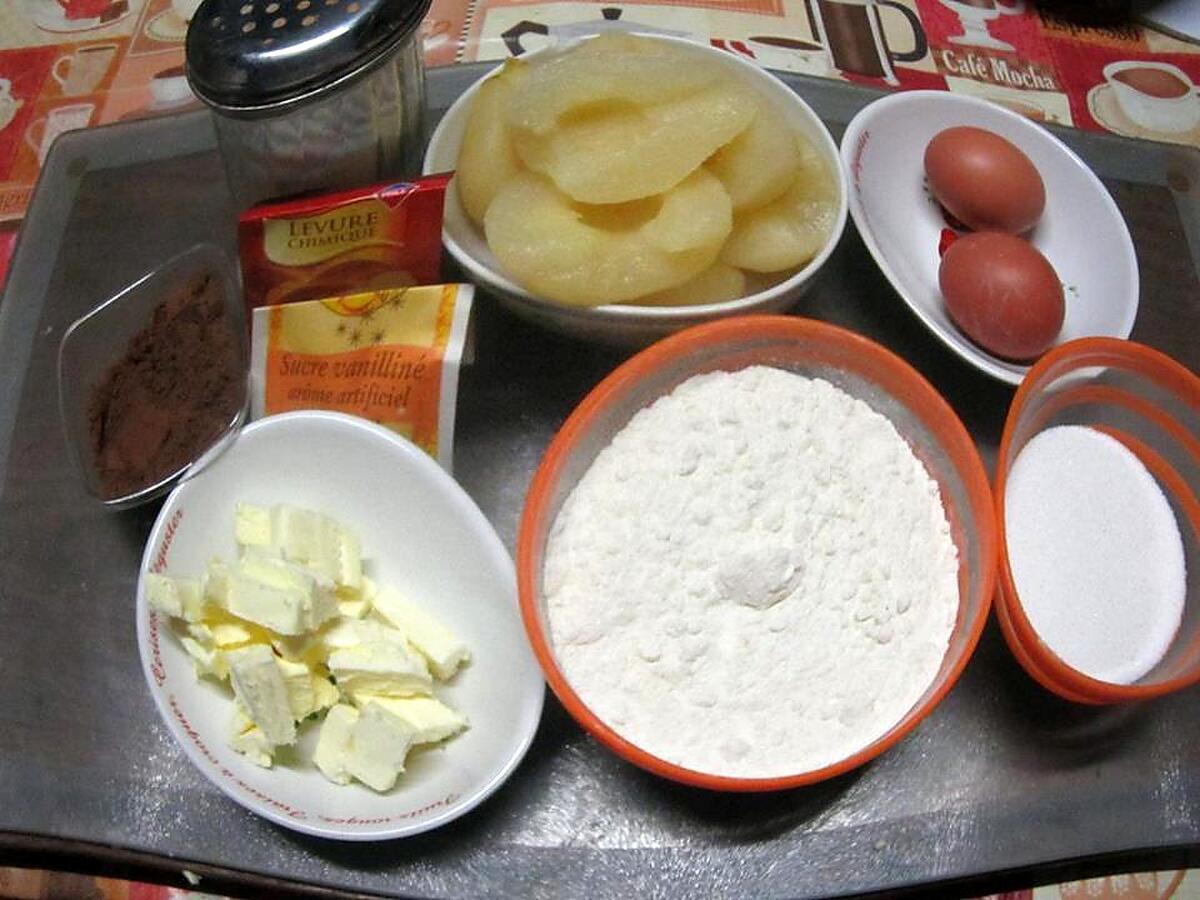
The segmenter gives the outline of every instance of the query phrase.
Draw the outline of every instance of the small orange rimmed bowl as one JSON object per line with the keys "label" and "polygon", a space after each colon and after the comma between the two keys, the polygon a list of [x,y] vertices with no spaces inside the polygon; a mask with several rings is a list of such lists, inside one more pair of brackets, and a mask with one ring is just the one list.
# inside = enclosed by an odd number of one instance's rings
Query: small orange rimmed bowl
{"label": "small orange rimmed bowl", "polygon": [[[784,316],[755,316],[734,318],[692,327],[651,346],[613,371],[576,408],[550,444],[532,481],[520,524],[517,555],[518,589],[523,620],[536,656],[554,693],[577,721],[617,755],[651,772],[681,783],[722,791],[768,791],[799,787],[839,775],[865,763],[898,742],[928,715],[954,684],[976,646],[988,614],[995,581],[997,543],[993,505],[987,477],[974,444],[955,413],[930,384],[902,359],[866,338],[823,322]],[[888,418],[938,484],[959,556],[959,608],[949,645],[936,676],[911,709],[885,734],[846,758],[823,768],[764,778],[735,777],[685,768],[649,753],[622,737],[583,702],[563,674],[550,639],[542,590],[543,557],[548,535],[564,501],[601,451],[634,414],[694,375],[720,370],[734,371],[753,365],[765,365],[829,381]]]}
{"label": "small orange rimmed bowl", "polygon": [[[1001,541],[997,614],[1005,638],[1016,658],[1037,682],[1066,699],[1087,704],[1107,704],[1149,699],[1200,682],[1200,378],[1164,354],[1134,342],[1108,338],[1083,338],[1053,348],[1030,369],[1010,405],[998,456],[995,483],[997,530]],[[1038,635],[1024,609],[1014,581],[1007,546],[1005,494],[1011,469],[1023,447],[1040,432],[1058,425],[1086,425],[1114,437],[1137,456],[1156,481],[1174,512],[1183,542],[1187,577],[1186,597],[1181,625],[1161,661],[1144,676],[1132,684],[1118,684],[1093,678],[1064,661]]]}

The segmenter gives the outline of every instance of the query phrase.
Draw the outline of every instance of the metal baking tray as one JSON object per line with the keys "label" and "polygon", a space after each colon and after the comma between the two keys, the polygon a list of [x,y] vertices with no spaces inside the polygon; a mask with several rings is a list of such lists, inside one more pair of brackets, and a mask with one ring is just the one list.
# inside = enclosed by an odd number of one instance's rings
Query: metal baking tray
{"label": "metal baking tray", "polygon": [[[139,557],[156,508],[111,514],[86,499],[68,455],[55,407],[55,354],[62,332],[75,318],[166,257],[202,238],[234,246],[234,218],[207,112],[70,133],[54,145],[25,223],[0,308],[0,850],[62,852],[84,867],[112,857],[302,888],[424,896],[492,895],[537,897],[812,896],[1002,881],[1005,872],[1031,881],[1063,872],[1193,859],[1200,844],[1200,705],[1194,690],[1139,706],[1084,709],[1058,700],[1033,684],[1011,658],[993,623],[958,686],[912,735],[873,763],[819,786],[761,797],[711,794],[661,781],[617,759],[579,729],[551,697],[532,750],[509,783],[473,814],[426,836],[373,845],[345,845],[292,834],[237,807],[193,769],[159,721],[141,675],[134,636],[134,586]],[[455,473],[512,548],[526,486],[547,442],[574,404],[627,354],[554,337],[505,314],[483,297],[477,306],[477,360],[462,373]],[[1141,307],[1133,336],[1200,370],[1199,204],[1200,152],[1062,129],[1058,133],[1103,177],[1130,225],[1141,268]],[[1012,391],[963,364],[920,325],[883,279],[851,225],[816,288],[795,310],[869,335],[905,356],[945,394],[972,432],[990,466]],[[845,85],[784,75],[839,135],[846,121],[877,94]],[[463,66],[428,73],[433,120],[487,67]]]}

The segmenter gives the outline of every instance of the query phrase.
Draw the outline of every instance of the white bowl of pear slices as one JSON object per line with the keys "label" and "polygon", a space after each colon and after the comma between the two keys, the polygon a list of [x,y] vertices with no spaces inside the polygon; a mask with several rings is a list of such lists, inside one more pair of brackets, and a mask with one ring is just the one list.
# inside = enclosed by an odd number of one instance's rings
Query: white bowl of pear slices
{"label": "white bowl of pear slices", "polygon": [[561,333],[616,344],[643,344],[678,329],[724,316],[785,310],[799,298],[837,245],[847,217],[846,181],[831,133],[804,100],[774,76],[729,53],[678,38],[606,32],[509,60],[468,89],[449,109],[430,140],[424,172],[456,171],[447,193],[443,237],[448,250],[473,280],[514,312]]}

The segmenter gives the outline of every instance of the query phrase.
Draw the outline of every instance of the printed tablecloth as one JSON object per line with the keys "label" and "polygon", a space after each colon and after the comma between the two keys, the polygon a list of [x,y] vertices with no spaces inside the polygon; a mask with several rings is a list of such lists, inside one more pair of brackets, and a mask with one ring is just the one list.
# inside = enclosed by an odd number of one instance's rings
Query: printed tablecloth
{"label": "printed tablecloth", "polygon": [[[33,870],[0,868],[0,900],[223,900],[205,892],[105,878],[91,878],[80,875]],[[1200,873],[1192,870],[1152,872],[1111,876],[1008,892],[978,898],[978,900],[1200,900]]]}
{"label": "printed tablecloth", "polygon": [[[421,32],[427,63],[432,66],[515,56],[569,35],[605,27],[627,27],[689,36],[751,59],[767,67],[897,89],[942,89],[989,98],[1036,120],[1200,146],[1200,45],[1133,23],[1107,28],[1084,28],[1021,0],[633,0],[619,4],[570,0],[434,0]],[[182,67],[186,22],[199,0],[3,0],[0,4],[0,223],[21,218],[53,138],[67,130],[139,117],[173,113],[194,105]]]}
{"label": "printed tablecloth", "polygon": [[[1200,45],[1135,23],[1105,28],[1085,28],[1018,0],[631,0],[621,3],[568,0],[434,0],[421,32],[427,65],[434,66],[516,56],[563,37],[608,26],[688,36],[777,69],[895,89],[942,89],[991,99],[1033,119],[1140,138],[1200,146]],[[0,0],[0,224],[0,279],[11,248],[14,225],[24,214],[41,164],[54,138],[67,130],[141,117],[170,114],[195,106],[182,68],[186,22],[199,0]],[[166,899],[205,896],[172,889],[29,870],[0,869],[0,898],[87,897]],[[1106,878],[1002,895],[1016,898],[1200,898],[1200,875],[1172,871]]]}

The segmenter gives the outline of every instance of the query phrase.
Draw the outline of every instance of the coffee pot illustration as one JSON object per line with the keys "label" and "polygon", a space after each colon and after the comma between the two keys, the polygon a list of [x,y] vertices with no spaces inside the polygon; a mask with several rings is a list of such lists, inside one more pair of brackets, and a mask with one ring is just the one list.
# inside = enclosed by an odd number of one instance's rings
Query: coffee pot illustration
{"label": "coffee pot illustration", "polygon": [[[928,41],[920,20],[915,12],[896,0],[816,0],[809,7],[810,18],[820,41],[825,46],[833,67],[843,72],[883,79],[888,85],[899,85],[893,66],[892,62],[917,62],[928,54]],[[887,7],[902,13],[912,31],[914,47],[910,51],[896,52],[888,46],[880,18],[880,7]]]}
{"label": "coffee pot illustration", "polygon": [[545,23],[523,20],[500,34],[512,56],[517,57],[535,48],[522,43],[529,35],[543,38],[550,44],[562,43],[576,38],[606,31],[620,31],[680,37],[688,37],[686,32],[665,29],[621,19],[623,9],[616,7],[601,8],[601,19],[592,19],[564,25],[549,26]]}

